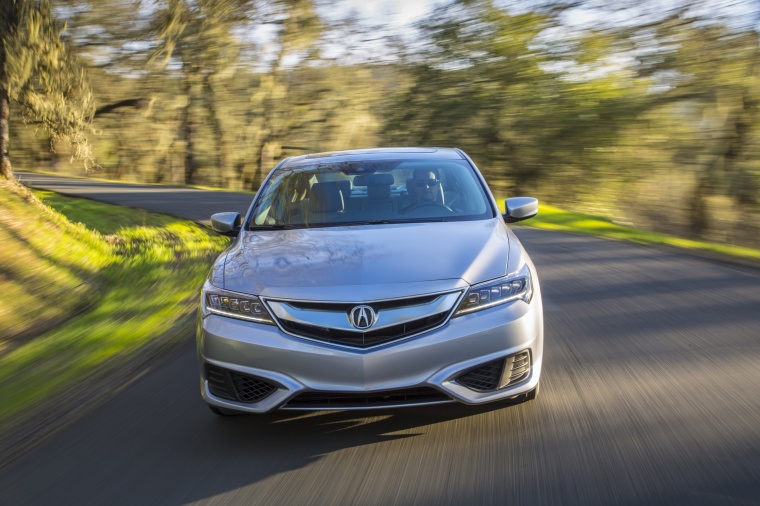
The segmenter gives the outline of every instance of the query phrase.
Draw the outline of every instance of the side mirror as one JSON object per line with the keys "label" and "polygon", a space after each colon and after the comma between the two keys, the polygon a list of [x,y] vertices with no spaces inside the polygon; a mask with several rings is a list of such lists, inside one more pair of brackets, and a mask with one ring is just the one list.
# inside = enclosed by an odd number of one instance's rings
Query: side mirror
{"label": "side mirror", "polygon": [[226,236],[233,237],[238,236],[242,223],[242,219],[240,214],[236,212],[224,212],[220,213],[217,213],[211,216],[211,226],[214,231]]}
{"label": "side mirror", "polygon": [[505,222],[508,223],[513,223],[534,217],[538,212],[538,199],[531,197],[515,197],[513,198],[505,199],[505,208],[506,212],[502,215]]}

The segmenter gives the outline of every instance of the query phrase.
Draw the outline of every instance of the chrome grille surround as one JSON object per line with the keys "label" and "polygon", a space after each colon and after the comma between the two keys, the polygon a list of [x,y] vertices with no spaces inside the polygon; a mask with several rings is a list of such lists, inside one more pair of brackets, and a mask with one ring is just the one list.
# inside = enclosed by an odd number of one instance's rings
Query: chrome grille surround
{"label": "chrome grille surround", "polygon": [[[355,349],[367,349],[416,336],[438,328],[446,324],[463,297],[464,290],[460,289],[441,293],[384,300],[347,302],[323,302],[277,299],[263,299],[279,328],[287,334],[300,338]],[[370,306],[377,314],[377,322],[368,330],[358,330],[351,323],[349,315],[351,310],[358,305]]]}

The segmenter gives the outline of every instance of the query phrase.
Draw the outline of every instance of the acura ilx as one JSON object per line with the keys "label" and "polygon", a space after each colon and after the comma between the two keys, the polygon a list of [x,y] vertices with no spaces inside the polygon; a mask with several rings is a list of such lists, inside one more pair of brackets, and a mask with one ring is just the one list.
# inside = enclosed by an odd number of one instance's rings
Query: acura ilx
{"label": "acura ilx", "polygon": [[539,283],[533,263],[508,224],[535,216],[538,210],[538,200],[528,197],[507,198],[502,214],[482,175],[464,151],[445,148],[386,148],[313,154],[288,158],[277,165],[264,181],[245,216],[230,212],[211,216],[212,229],[235,238],[228,249],[216,260],[201,293],[197,338],[201,395],[215,414],[260,413],[278,409],[304,410],[384,408],[458,402],[472,405],[497,401],[517,402],[534,399],[538,394],[543,348],[543,313]]}

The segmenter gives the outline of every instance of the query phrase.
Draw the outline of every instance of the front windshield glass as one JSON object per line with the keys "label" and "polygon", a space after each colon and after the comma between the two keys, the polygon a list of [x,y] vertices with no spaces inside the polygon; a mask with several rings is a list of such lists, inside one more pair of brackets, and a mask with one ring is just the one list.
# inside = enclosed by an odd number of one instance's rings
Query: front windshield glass
{"label": "front windshield glass", "polygon": [[455,221],[491,218],[494,212],[472,168],[463,160],[430,161],[418,160],[388,160],[330,162],[305,160],[298,165],[278,169],[268,181],[255,206],[250,228],[296,228],[371,223],[395,223],[429,221]]}

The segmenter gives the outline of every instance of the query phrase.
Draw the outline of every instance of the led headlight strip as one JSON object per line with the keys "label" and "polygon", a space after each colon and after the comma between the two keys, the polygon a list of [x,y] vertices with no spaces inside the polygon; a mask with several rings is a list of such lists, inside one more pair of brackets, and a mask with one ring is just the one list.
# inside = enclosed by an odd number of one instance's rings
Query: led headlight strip
{"label": "led headlight strip", "polygon": [[239,294],[217,289],[204,291],[203,296],[204,307],[206,312],[245,320],[274,325],[274,322],[268,311],[260,299],[255,296]]}
{"label": "led headlight strip", "polygon": [[516,300],[522,300],[529,304],[533,295],[530,269],[526,263],[518,272],[512,275],[471,286],[455,313],[454,317],[470,313]]}

